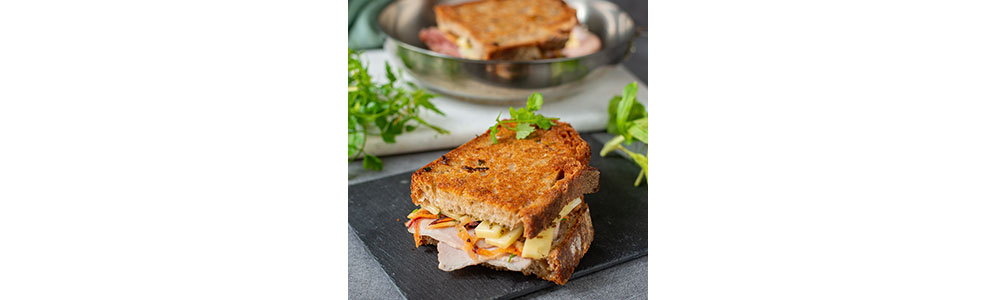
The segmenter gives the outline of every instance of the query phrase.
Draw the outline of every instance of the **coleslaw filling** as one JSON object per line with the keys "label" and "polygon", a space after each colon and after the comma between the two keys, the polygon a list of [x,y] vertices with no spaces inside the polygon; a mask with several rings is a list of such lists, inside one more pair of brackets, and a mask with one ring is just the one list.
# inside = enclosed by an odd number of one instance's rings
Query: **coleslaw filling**
{"label": "coleslaw filling", "polygon": [[417,247],[421,244],[421,236],[425,235],[439,241],[437,245],[439,262],[439,269],[446,271],[451,271],[472,265],[483,263],[515,271],[521,271],[533,262],[532,260],[521,256],[523,244],[520,240],[506,248],[500,248],[486,243],[483,238],[476,237],[473,229],[477,224],[466,219],[459,222],[451,218],[438,214],[433,214],[427,210],[419,208],[409,215],[410,220],[406,224],[409,232],[413,234]]}

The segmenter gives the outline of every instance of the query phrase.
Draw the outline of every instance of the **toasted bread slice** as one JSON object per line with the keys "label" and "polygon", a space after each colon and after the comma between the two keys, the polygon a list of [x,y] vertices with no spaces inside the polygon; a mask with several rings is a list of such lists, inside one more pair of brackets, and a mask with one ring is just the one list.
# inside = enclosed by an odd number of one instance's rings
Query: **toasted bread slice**
{"label": "toasted bread slice", "polygon": [[565,45],[569,38],[571,30],[578,24],[575,10],[560,0],[483,0],[453,5],[439,5],[434,7],[437,24],[440,30],[468,40],[471,48],[461,53],[464,58],[490,60],[498,59],[505,60],[525,60],[545,58],[554,54]]}
{"label": "toasted bread slice", "polygon": [[431,205],[451,214],[471,216],[473,220],[483,220],[513,228],[523,225],[525,238],[533,238],[554,221],[568,202],[585,194],[597,191],[599,172],[588,165],[590,156],[590,147],[569,124],[557,121],[549,130],[537,130],[525,139],[516,139],[514,131],[502,128],[498,131],[498,143],[493,144],[488,131],[419,169],[411,176],[411,195],[413,203],[420,206]]}
{"label": "toasted bread slice", "polygon": [[[583,201],[576,209],[566,216],[555,235],[550,252],[544,259],[534,259],[521,273],[528,275],[535,275],[542,279],[550,281],[563,285],[567,282],[578,264],[589,248],[594,236],[594,232],[588,207]],[[422,243],[436,245],[439,241],[427,236],[421,236]],[[493,269],[502,270],[506,269],[488,264],[480,264]]]}

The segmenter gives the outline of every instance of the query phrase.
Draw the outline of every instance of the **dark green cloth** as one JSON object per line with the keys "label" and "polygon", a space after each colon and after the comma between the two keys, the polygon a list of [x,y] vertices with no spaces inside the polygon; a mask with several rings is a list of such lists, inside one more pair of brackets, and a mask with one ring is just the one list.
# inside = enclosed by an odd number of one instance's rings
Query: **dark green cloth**
{"label": "dark green cloth", "polygon": [[384,34],[377,28],[377,16],[381,9],[392,1],[390,0],[348,0],[349,26],[349,31],[348,35],[350,48],[356,50],[378,48],[382,46],[384,39]]}

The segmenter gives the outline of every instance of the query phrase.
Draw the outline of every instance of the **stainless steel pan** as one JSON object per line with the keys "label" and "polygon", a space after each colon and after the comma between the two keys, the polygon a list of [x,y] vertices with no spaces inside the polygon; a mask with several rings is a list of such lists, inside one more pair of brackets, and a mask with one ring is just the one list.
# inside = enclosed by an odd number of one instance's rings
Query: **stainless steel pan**
{"label": "stainless steel pan", "polygon": [[389,52],[394,65],[401,65],[418,81],[429,88],[448,95],[467,100],[502,104],[524,102],[532,92],[542,92],[546,100],[556,100],[578,92],[586,83],[597,79],[611,65],[618,64],[631,52],[633,41],[637,34],[633,19],[613,3],[597,0],[571,0],[565,1],[576,10],[579,21],[602,40],[602,50],[583,57],[550,59],[530,61],[488,61],[463,59],[430,51],[417,35],[420,29],[435,25],[434,5],[467,1],[401,0],[387,5],[379,14],[378,25],[387,35],[384,48]]}

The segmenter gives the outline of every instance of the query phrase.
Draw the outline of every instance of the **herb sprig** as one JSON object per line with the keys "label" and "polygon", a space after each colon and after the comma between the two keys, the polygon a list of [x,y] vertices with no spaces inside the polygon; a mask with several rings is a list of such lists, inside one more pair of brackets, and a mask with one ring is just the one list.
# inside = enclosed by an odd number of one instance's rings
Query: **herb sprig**
{"label": "herb sprig", "polygon": [[637,83],[633,82],[624,88],[622,97],[618,95],[611,99],[608,107],[609,119],[607,126],[607,132],[618,135],[606,143],[599,154],[604,157],[615,150],[620,150],[626,154],[637,164],[642,168],[635,181],[633,186],[639,186],[642,180],[648,173],[648,159],[646,155],[633,152],[621,144],[631,145],[636,139],[648,145],[648,112],[642,104],[636,101]]}
{"label": "herb sprig", "polygon": [[421,125],[429,128],[441,134],[449,134],[447,130],[428,123],[419,116],[420,110],[427,109],[440,115],[446,116],[429,101],[436,96],[408,82],[408,89],[396,85],[398,78],[390,65],[385,64],[388,83],[384,84],[373,83],[365,65],[359,59],[359,52],[349,49],[349,117],[349,161],[363,157],[363,168],[373,170],[383,170],[383,162],[375,156],[364,151],[368,137],[380,137],[386,143],[395,143],[397,135],[413,131]]}
{"label": "herb sprig", "polygon": [[[497,123],[490,128],[490,132],[491,140],[493,144],[498,142],[497,135],[500,126],[516,132],[516,139],[524,139],[538,128],[547,130],[551,128],[559,118],[548,118],[538,113],[534,113],[542,107],[543,101],[543,96],[539,93],[533,93],[528,99],[526,107],[517,109],[512,107],[508,108],[512,119],[506,120],[501,120],[501,111],[496,118]],[[508,124],[515,123],[515,127]]]}

